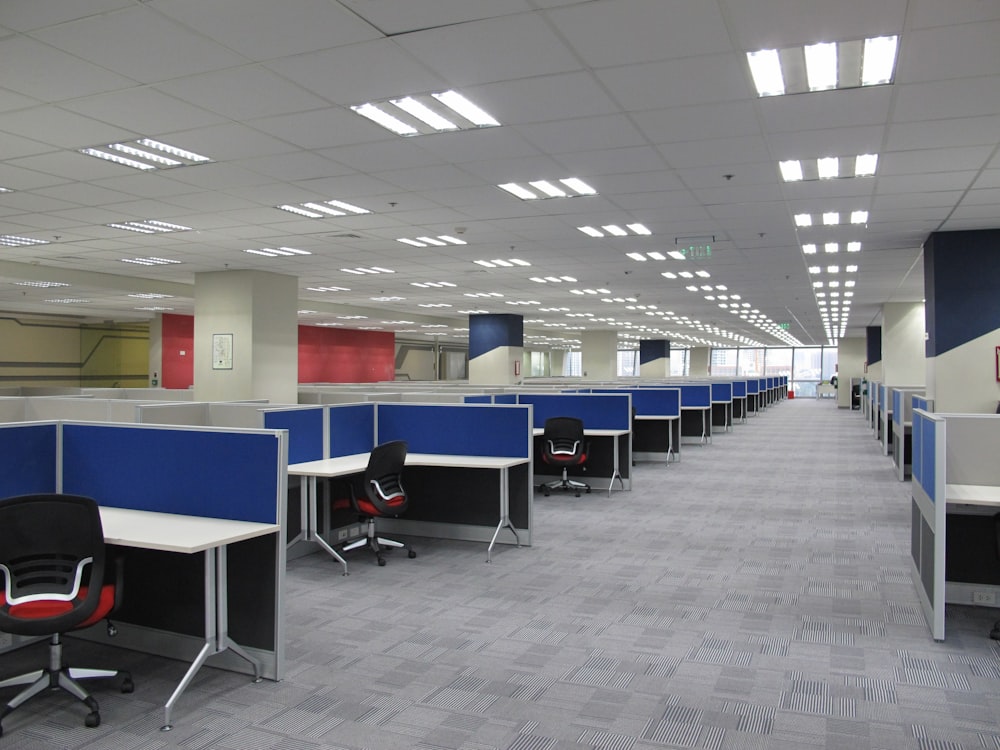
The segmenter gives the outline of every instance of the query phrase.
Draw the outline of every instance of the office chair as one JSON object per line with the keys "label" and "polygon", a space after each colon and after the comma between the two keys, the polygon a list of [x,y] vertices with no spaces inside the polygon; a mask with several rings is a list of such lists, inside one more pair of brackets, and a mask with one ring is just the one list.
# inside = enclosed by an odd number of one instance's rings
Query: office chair
{"label": "office chair", "polygon": [[[0,713],[0,720],[29,699],[46,690],[61,689],[76,697],[91,710],[84,721],[87,727],[96,727],[101,723],[97,702],[78,681],[84,679],[123,676],[121,691],[129,694],[135,687],[127,671],[69,667],[62,664],[62,634],[89,626],[107,618],[118,602],[121,578],[106,584],[106,552],[98,504],[89,497],[58,494],[20,495],[0,501],[0,575],[4,587],[0,595],[0,631],[21,636],[47,636],[49,640],[49,662],[48,667],[0,681],[0,688],[25,685],[23,690],[7,702]],[[108,620],[108,636],[116,635],[116,627]]]}
{"label": "office chair", "polygon": [[561,479],[539,485],[545,496],[549,496],[552,489],[573,490],[578,498],[581,490],[585,489],[587,493],[591,492],[591,485],[568,478],[568,468],[574,466],[585,466],[589,449],[584,440],[584,426],[582,420],[572,417],[550,417],[545,421],[542,439],[542,458],[544,462],[562,469]]}
{"label": "office chair", "polygon": [[[372,449],[364,476],[363,497],[356,489],[353,483],[348,483],[351,497],[335,501],[333,505],[334,510],[353,509],[361,520],[366,522],[366,536],[344,545],[343,550],[347,551],[367,545],[375,554],[379,566],[384,566],[386,562],[382,554],[383,547],[407,548],[401,542],[378,536],[375,523],[377,517],[397,517],[408,508],[408,497],[402,485],[401,476],[407,453],[407,443],[403,441],[393,441],[379,445]],[[408,558],[416,558],[416,553],[412,548],[408,550]]]}

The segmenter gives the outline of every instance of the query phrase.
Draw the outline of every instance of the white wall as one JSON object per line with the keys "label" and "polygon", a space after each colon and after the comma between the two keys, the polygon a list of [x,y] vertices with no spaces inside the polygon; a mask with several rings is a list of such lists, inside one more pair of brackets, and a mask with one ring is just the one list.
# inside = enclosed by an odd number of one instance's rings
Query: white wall
{"label": "white wall", "polygon": [[926,377],[925,348],[925,333],[926,329],[924,303],[888,303],[883,306],[882,349],[883,381],[891,386],[923,385]]}
{"label": "white wall", "polygon": [[839,408],[851,408],[850,385],[851,378],[864,378],[864,359],[866,355],[866,339],[862,338],[841,339],[838,343],[838,386],[837,399]]}

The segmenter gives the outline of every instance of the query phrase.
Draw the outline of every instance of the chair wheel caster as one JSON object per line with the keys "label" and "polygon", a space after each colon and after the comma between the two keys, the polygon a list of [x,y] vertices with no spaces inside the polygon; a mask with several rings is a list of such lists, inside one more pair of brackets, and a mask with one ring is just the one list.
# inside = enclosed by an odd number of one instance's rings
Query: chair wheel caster
{"label": "chair wheel caster", "polygon": [[133,681],[131,678],[127,678],[122,682],[121,689],[122,694],[129,694],[134,692],[135,686]]}
{"label": "chair wheel caster", "polygon": [[409,549],[408,554],[408,558],[412,559],[417,557],[416,551],[410,550]]}
{"label": "chair wheel caster", "polygon": [[591,488],[589,487],[587,488],[586,489],[586,494],[591,494]]}
{"label": "chair wheel caster", "polygon": [[101,721],[100,715],[98,711],[94,711],[86,716],[85,721],[85,726],[91,728],[97,727],[100,725]]}
{"label": "chair wheel caster", "polygon": [[384,558],[380,557],[377,560],[378,565],[381,567],[386,565],[386,561]]}
{"label": "chair wheel caster", "polygon": [[547,491],[543,491],[543,495],[546,497],[548,497],[550,496],[550,492],[546,490]]}

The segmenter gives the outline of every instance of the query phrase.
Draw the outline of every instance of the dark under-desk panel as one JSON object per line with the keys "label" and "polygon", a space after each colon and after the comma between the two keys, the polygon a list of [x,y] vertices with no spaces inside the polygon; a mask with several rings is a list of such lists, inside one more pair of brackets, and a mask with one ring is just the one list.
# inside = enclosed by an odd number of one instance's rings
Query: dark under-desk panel
{"label": "dark under-desk panel", "polygon": [[[630,479],[631,457],[629,434],[613,436],[608,435],[586,436],[588,447],[586,466],[572,466],[567,469],[567,475],[585,481],[589,479],[606,480],[610,483],[615,475],[615,442],[618,442],[618,474],[625,480]],[[542,457],[542,436],[534,436],[533,482],[537,484],[543,478],[557,478],[562,476],[562,468],[546,464]]]}

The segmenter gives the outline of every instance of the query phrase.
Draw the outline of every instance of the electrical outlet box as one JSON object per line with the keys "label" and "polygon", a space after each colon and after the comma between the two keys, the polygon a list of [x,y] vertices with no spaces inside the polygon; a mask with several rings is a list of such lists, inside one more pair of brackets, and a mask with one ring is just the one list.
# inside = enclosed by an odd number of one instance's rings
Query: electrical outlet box
{"label": "electrical outlet box", "polygon": [[997,597],[996,592],[987,590],[977,590],[973,592],[972,598],[973,604],[992,605],[997,605]]}
{"label": "electrical outlet box", "polygon": [[362,535],[361,527],[351,527],[350,532],[351,537],[358,537]]}
{"label": "electrical outlet box", "polygon": [[343,541],[349,537],[349,530],[345,529],[340,529],[342,530],[338,530],[338,541]]}

